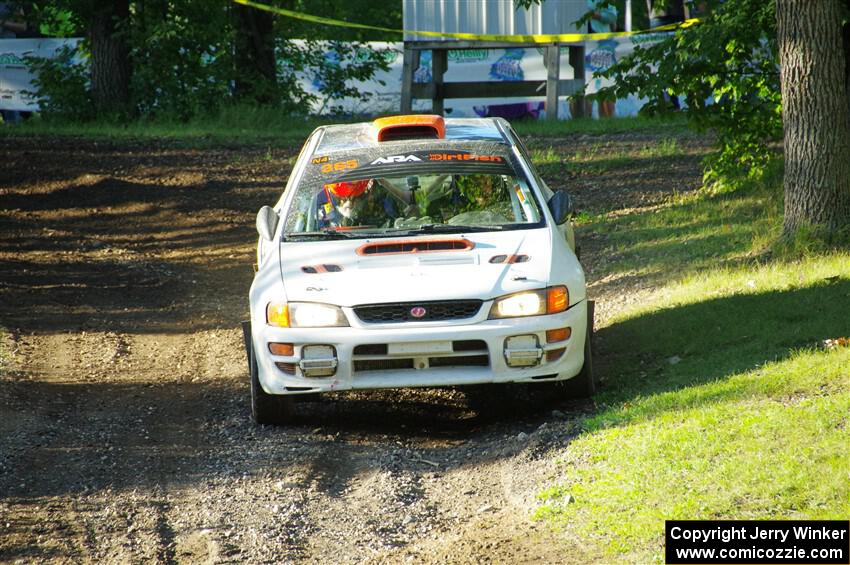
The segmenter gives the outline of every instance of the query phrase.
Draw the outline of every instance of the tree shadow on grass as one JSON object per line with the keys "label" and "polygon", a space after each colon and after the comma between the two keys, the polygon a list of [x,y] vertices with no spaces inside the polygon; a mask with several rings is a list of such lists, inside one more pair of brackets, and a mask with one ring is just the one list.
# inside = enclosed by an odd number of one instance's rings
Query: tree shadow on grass
{"label": "tree shadow on grass", "polygon": [[[603,393],[600,400],[611,405],[709,383],[755,369],[767,363],[785,359],[797,350],[818,345],[825,339],[848,335],[850,328],[845,308],[850,301],[850,278],[837,278],[806,288],[737,295],[658,310],[616,323],[597,332],[597,365],[603,377]],[[689,405],[720,401],[751,393],[748,387],[729,387],[711,397],[698,394],[687,397]],[[669,402],[658,402],[655,410],[641,410],[641,416],[650,417],[671,408]]]}
{"label": "tree shadow on grass", "polygon": [[643,283],[653,283],[682,273],[714,268],[722,261],[724,266],[731,267],[736,262],[751,261],[753,239],[759,230],[758,219],[764,215],[764,204],[760,199],[737,194],[705,195],[656,211],[609,217],[577,230],[578,241],[583,248],[583,258],[594,278],[630,271],[638,271],[647,276]]}

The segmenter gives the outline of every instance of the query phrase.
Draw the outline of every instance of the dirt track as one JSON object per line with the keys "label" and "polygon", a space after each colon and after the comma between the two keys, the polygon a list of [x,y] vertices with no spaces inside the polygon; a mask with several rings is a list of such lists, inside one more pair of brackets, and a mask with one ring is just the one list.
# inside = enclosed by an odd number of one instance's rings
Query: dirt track
{"label": "dirt track", "polygon": [[[5,328],[0,363],[0,562],[444,562],[448,563],[585,562],[599,559],[564,533],[554,533],[529,519],[544,482],[560,475],[556,456],[579,431],[576,416],[593,410],[592,403],[551,404],[542,394],[520,390],[510,399],[476,412],[463,390],[401,391],[338,395],[298,404],[298,424],[286,429],[251,426],[248,413],[248,381],[238,322],[246,317],[255,240],[253,214],[262,204],[275,202],[296,151],[192,150],[166,145],[114,145],[87,141],[7,138],[0,140],[0,329]],[[698,186],[700,140],[680,158],[552,182],[572,189],[580,204],[599,210],[652,205],[671,192]],[[604,322],[620,303],[622,286],[600,280],[591,286]],[[650,135],[606,138],[605,150],[625,151],[658,141]],[[604,242],[586,240],[583,251],[591,281]],[[599,145],[599,138],[574,138],[557,149],[565,154]]]}

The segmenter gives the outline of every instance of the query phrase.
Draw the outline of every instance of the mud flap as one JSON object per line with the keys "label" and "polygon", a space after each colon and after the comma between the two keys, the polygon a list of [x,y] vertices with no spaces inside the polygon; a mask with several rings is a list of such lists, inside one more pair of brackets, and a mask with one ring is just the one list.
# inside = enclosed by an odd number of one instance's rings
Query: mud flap
{"label": "mud flap", "polygon": [[248,371],[250,375],[251,369],[252,358],[251,353],[252,344],[251,329],[251,321],[242,321],[241,324],[243,332],[243,338],[246,355]]}

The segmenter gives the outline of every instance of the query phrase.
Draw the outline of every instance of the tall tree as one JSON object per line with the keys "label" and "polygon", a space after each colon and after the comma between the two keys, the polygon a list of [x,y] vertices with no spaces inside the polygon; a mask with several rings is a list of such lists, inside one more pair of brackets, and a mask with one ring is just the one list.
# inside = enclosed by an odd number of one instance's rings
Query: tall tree
{"label": "tall tree", "polygon": [[[28,64],[37,74],[35,84],[44,117],[84,120],[111,115],[141,114],[147,116],[186,120],[196,115],[214,113],[234,101],[276,106],[290,113],[304,114],[318,107],[330,112],[341,110],[340,99],[367,100],[372,94],[350,83],[354,80],[368,80],[379,69],[387,70],[396,53],[389,49],[375,49],[351,39],[339,41],[326,26],[295,26],[297,20],[276,17],[270,13],[235,4],[230,0],[52,0],[47,6],[35,11],[34,21],[52,28],[59,13],[71,28],[70,36],[85,35],[87,40],[53,58],[30,58]],[[367,17],[373,12],[358,13],[356,8],[369,5],[369,0],[277,0],[274,5],[306,11],[302,4],[320,2],[329,7],[323,13],[335,14],[333,7],[345,7],[341,11]],[[400,26],[400,10],[392,9],[386,17],[397,17]]]}
{"label": "tall tree", "polygon": [[775,1],[755,0],[707,0],[700,5],[706,8],[699,25],[679,29],[671,33],[634,37],[634,53],[622,58],[600,74],[612,80],[613,85],[600,90],[599,97],[615,99],[635,95],[648,101],[640,112],[649,114],[666,112],[674,108],[668,95],[686,101],[682,111],[696,129],[714,131],[717,151],[706,159],[706,183],[720,189],[736,188],[743,179],[760,175],[775,157],[774,144],[782,137],[781,106],[776,39]]}
{"label": "tall tree", "polygon": [[773,142],[784,138],[785,160],[785,211],[784,232],[789,235],[805,226],[820,226],[829,238],[836,232],[850,227],[850,20],[850,0],[706,0],[701,4],[708,8],[699,25],[681,29],[656,42],[636,47],[634,54],[623,58],[602,74],[614,80],[614,86],[602,89],[599,96],[621,98],[633,93],[651,100],[643,109],[651,111],[663,107],[660,92],[684,97],[688,105],[683,111],[695,126],[714,130],[720,151],[707,161],[707,182],[734,188],[741,173],[758,175],[774,157]]}
{"label": "tall tree", "polygon": [[129,30],[130,4],[129,0],[96,0],[91,8],[89,35],[91,54],[91,87],[92,95],[97,111],[110,114],[124,114],[130,111],[130,83],[132,67],[130,59]]}
{"label": "tall tree", "polygon": [[235,95],[239,99],[263,105],[276,101],[277,71],[275,49],[274,18],[273,14],[240,4],[234,4],[233,9],[235,33],[234,55],[235,73]]}
{"label": "tall tree", "polygon": [[850,63],[845,55],[843,21],[847,14],[841,0],[777,0],[777,32],[781,66],[782,113],[784,128],[785,168],[785,233],[789,234],[804,226],[820,226],[831,232],[850,226],[850,96],[848,92],[847,67]]}
{"label": "tall tree", "polygon": [[843,31],[843,41],[845,64],[845,72],[846,88],[849,94],[850,92],[850,0],[844,0],[845,4],[844,9],[846,16],[844,20]]}

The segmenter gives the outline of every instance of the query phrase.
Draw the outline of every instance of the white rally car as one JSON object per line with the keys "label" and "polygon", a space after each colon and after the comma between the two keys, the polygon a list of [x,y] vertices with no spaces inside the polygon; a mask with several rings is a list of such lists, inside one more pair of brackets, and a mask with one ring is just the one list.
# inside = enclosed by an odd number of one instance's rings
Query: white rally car
{"label": "white rally car", "polygon": [[258,215],[257,272],[250,290],[250,321],[243,325],[250,369],[252,414],[257,423],[284,423],[292,414],[292,396],[342,390],[504,383],[561,383],[552,389],[583,397],[594,393],[590,344],[592,309],[587,300],[584,274],[575,253],[570,197],[563,191],[552,192],[538,176],[520,139],[504,119],[444,119],[438,116],[414,115],[378,119],[373,122],[319,127],[307,139],[281,198],[274,207],[263,206]]}

